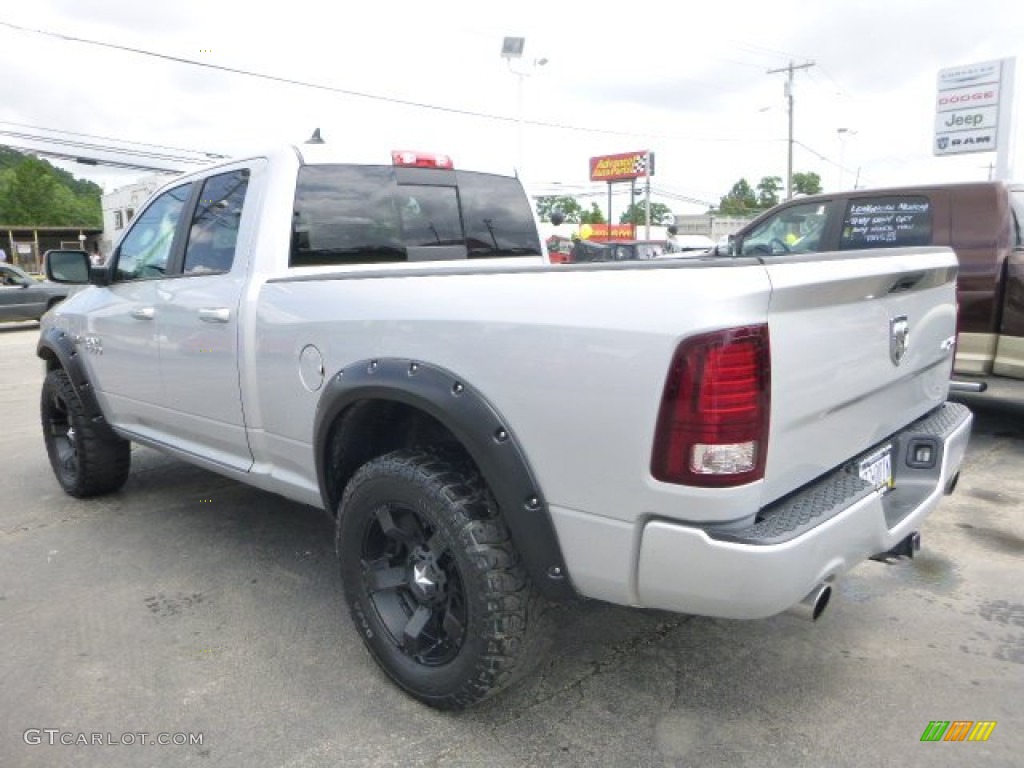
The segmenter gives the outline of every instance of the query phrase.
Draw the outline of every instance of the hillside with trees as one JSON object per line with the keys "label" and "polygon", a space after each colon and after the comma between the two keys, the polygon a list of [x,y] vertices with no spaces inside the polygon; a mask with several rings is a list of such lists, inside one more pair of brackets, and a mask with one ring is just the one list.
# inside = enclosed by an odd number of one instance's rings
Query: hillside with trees
{"label": "hillside with trees", "polygon": [[0,145],[0,224],[11,226],[72,226],[96,228],[102,226],[101,202],[102,188],[91,181],[78,179],[66,171],[55,167],[45,160]]}

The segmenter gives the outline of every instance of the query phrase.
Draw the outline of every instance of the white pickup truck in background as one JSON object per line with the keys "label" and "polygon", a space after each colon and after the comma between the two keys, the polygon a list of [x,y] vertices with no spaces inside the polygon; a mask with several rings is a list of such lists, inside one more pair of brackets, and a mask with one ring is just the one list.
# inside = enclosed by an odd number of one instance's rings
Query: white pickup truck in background
{"label": "white pickup truck in background", "polygon": [[870,556],[912,555],[924,520],[956,482],[972,422],[966,407],[946,402],[956,329],[956,257],[947,248],[914,248],[809,256],[707,258],[565,265],[548,264],[527,198],[515,178],[456,170],[447,157],[400,151],[361,164],[328,146],[302,145],[217,165],[170,182],[141,209],[103,268],[66,251],[46,264],[52,280],[93,283],[44,317],[38,351],[48,370],[42,393],[42,429],[56,477],[68,494],[86,496],[119,490],[128,477],[132,441],[324,510],[334,517],[344,589],[358,631],[381,668],[402,688],[433,707],[464,708],[499,690],[529,665],[528,641],[543,601],[582,597],[694,614],[755,619],[792,609],[816,619],[838,577]]}

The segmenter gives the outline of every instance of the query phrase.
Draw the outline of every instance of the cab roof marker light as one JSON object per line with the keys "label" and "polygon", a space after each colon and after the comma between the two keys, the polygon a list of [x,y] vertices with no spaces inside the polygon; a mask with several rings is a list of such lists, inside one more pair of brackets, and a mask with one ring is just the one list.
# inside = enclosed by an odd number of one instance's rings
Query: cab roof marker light
{"label": "cab roof marker light", "polygon": [[395,150],[391,152],[393,164],[397,166],[433,168],[454,170],[453,160],[448,156],[443,154],[421,152],[405,150]]}

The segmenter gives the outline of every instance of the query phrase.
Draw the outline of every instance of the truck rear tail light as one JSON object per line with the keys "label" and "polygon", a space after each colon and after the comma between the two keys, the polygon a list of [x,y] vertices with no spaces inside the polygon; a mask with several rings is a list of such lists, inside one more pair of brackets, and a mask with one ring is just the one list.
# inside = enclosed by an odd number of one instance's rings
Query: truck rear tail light
{"label": "truck rear tail light", "polygon": [[441,154],[429,153],[401,150],[392,151],[392,156],[393,164],[397,166],[410,167],[417,167],[447,169],[454,169],[453,161],[449,156]]}
{"label": "truck rear tail light", "polygon": [[690,338],[680,344],[673,358],[663,392],[653,447],[651,469],[653,477],[664,482],[706,487],[736,486],[764,478],[769,422],[770,392],[770,350],[767,324],[726,329]]}

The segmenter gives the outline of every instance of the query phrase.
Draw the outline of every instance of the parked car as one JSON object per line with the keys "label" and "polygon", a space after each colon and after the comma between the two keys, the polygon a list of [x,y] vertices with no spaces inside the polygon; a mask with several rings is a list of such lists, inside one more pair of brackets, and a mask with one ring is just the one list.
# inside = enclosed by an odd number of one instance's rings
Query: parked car
{"label": "parked car", "polygon": [[716,244],[709,236],[685,234],[683,235],[671,235],[668,239],[666,244],[665,255],[672,255],[695,256],[706,254],[713,250]]}
{"label": "parked car", "polygon": [[657,257],[664,251],[664,241],[622,241],[600,242],[580,240],[574,244],[568,260],[570,263],[587,262],[624,261],[647,260]]}
{"label": "parked car", "polygon": [[[999,396],[1024,397],[1024,185],[995,181],[969,183],[933,184],[886,189],[863,189],[798,198],[767,211],[737,233],[730,248],[717,251],[772,260],[794,254],[818,254],[934,246],[951,247],[959,260],[957,299],[959,308],[953,390],[975,392],[991,388]],[[906,290],[900,282],[890,290]]]}
{"label": "parked car", "polygon": [[45,312],[74,292],[75,286],[36,279],[17,266],[4,263],[0,265],[0,322],[39,320]]}

